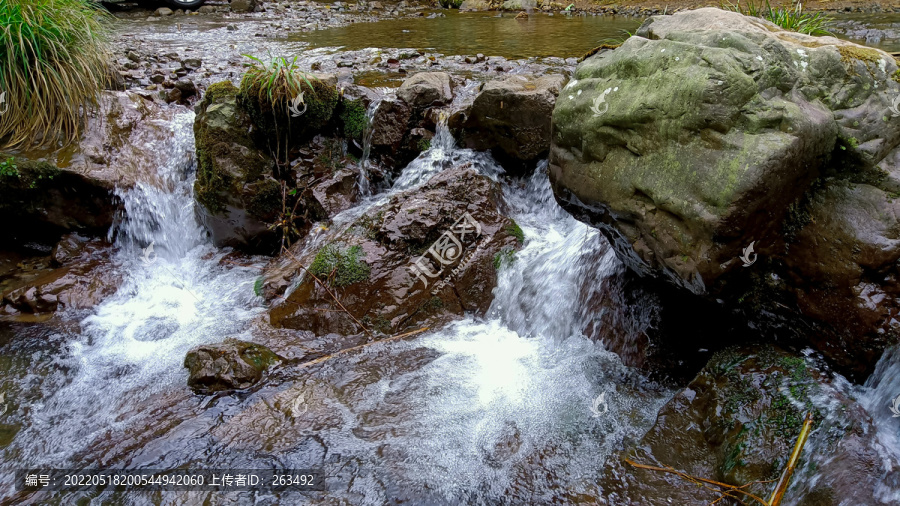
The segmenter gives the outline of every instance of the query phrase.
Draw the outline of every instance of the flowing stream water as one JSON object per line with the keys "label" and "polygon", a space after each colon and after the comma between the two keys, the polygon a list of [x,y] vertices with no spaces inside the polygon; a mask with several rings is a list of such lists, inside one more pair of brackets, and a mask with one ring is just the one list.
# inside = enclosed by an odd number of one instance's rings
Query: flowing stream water
{"label": "flowing stream water", "polygon": [[[387,196],[413,190],[444,169],[466,163],[502,184],[505,212],[522,227],[527,241],[514,262],[501,269],[489,312],[482,318],[469,316],[411,340],[375,343],[358,352],[315,365],[288,364],[275,369],[260,387],[228,395],[192,395],[182,363],[190,347],[231,337],[254,341],[266,309],[252,287],[266,259],[238,267],[226,261],[227,252],[213,247],[195,217],[192,190],[194,174],[192,113],[184,112],[171,121],[171,137],[157,140],[165,151],[155,179],[121,192],[128,216],[110,232],[116,243],[115,267],[123,276],[117,292],[90,312],[64,314],[48,324],[0,326],[0,452],[0,501],[4,504],[73,504],[82,499],[97,504],[328,504],[339,503],[483,504],[568,502],[598,498],[596,484],[607,456],[624,442],[641,437],[673,392],[650,381],[581,333],[591,316],[583,303],[602,279],[623,268],[599,232],[573,219],[555,203],[544,165],[526,179],[507,178],[489,155],[458,148],[443,122],[429,148],[411,163],[384,194],[374,195],[333,219],[333,229],[345,225]],[[13,471],[22,467],[162,469],[219,468],[323,468],[328,493],[182,492],[27,494],[13,490]],[[900,390],[900,351],[887,352],[867,385],[859,388],[859,401],[874,416],[884,448],[899,449],[897,428],[887,407]]]}
{"label": "flowing stream water", "polygon": [[[254,324],[265,309],[251,287],[263,263],[238,268],[221,261],[226,252],[215,250],[194,217],[191,189],[193,176],[192,113],[183,113],[173,121],[168,163],[158,168],[158,180],[122,192],[128,218],[114,228],[116,263],[124,277],[118,291],[88,314],[68,314],[77,324],[18,326],[0,334],[7,408],[3,421],[13,434],[3,449],[0,496],[14,503],[70,504],[89,497],[110,504],[176,504],[226,500],[212,492],[29,494],[13,491],[12,472],[19,467],[89,468],[293,468],[324,467],[330,491],[295,497],[290,494],[229,493],[229,501],[275,504],[328,503],[338,497],[356,505],[408,500],[418,504],[496,504],[510,497],[537,502],[597,493],[593,485],[607,455],[626,438],[637,438],[648,428],[671,393],[621,364],[616,356],[580,334],[587,316],[578,303],[589,284],[622,268],[599,234],[562,211],[555,202],[543,167],[528,180],[503,180],[507,211],[520,225],[528,238],[516,261],[501,271],[492,305],[486,318],[468,317],[410,341],[376,343],[359,352],[312,367],[286,366],[274,372],[261,388],[231,395],[199,396],[188,391],[182,360],[189,348],[233,336],[252,341]],[[457,148],[443,125],[430,148],[406,169],[389,193],[413,188],[444,168],[468,160],[494,179],[503,172],[488,156]],[[605,392],[602,410],[592,401]]]}

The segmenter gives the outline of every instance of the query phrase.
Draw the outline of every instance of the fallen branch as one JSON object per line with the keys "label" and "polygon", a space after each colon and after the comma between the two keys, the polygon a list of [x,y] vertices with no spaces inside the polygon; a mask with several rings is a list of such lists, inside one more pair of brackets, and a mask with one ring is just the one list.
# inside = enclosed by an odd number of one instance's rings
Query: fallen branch
{"label": "fallen branch", "polygon": [[[674,474],[686,480],[699,485],[721,495],[711,505],[727,497],[734,499],[742,504],[746,504],[734,494],[742,494],[764,506],[769,506],[769,504],[761,498],[743,489],[755,483],[768,483],[769,481],[754,482],[741,486],[737,486],[703,478],[695,477],[669,467],[663,467],[651,466],[637,463],[625,458],[624,460],[633,467],[649,470],[669,473]],[[721,488],[719,489],[714,489],[707,485],[713,485]]]}
{"label": "fallen branch", "polygon": [[813,423],[812,412],[807,412],[803,426],[796,442],[793,452],[769,501],[769,506],[779,506],[785,492],[790,484],[790,480],[798,462],[800,455],[807,440]]}
{"label": "fallen branch", "polygon": [[374,337],[372,333],[344,307],[338,299],[319,278],[314,275],[286,248],[282,245],[282,251],[287,254],[309,275],[328,293],[343,311],[348,314],[353,321],[370,337]]}
{"label": "fallen branch", "polygon": [[430,329],[428,327],[424,327],[416,330],[397,335],[384,339],[376,341],[372,341],[353,347],[343,349],[331,354],[300,364],[300,368],[321,363],[346,354],[359,350],[376,343],[383,343],[397,340],[424,332]]}

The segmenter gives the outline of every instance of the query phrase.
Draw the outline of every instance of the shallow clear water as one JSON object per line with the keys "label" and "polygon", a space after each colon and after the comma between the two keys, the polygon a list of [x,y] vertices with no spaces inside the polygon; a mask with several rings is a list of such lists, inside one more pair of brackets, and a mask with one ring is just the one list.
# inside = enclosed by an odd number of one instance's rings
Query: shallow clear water
{"label": "shallow clear water", "polygon": [[345,50],[355,50],[369,47],[422,49],[448,55],[474,55],[478,53],[515,59],[535,57],[579,57],[594,48],[613,39],[624,39],[626,30],[632,32],[640,25],[642,20],[630,17],[549,15],[537,12],[526,20],[515,19],[516,13],[459,12],[455,10],[444,10],[445,17],[385,20],[374,23],[357,23],[347,26],[297,34],[290,39],[309,43],[311,47],[340,47]]}

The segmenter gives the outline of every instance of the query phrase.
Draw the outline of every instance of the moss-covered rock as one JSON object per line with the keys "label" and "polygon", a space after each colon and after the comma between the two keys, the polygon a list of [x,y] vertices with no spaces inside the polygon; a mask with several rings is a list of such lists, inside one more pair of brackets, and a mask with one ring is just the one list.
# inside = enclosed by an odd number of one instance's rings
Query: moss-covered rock
{"label": "moss-covered rock", "polygon": [[848,394],[845,384],[832,382],[828,373],[819,368],[814,360],[791,354],[777,348],[765,347],[731,348],[715,354],[695,379],[660,411],[656,424],[639,442],[612,458],[600,482],[605,496],[617,498],[616,504],[707,504],[718,497],[712,492],[669,474],[634,468],[625,462],[624,457],[643,464],[672,467],[693,476],[740,486],[759,497],[768,498],[784,468],[808,413],[813,417],[812,430],[784,503],[828,506],[842,504],[878,504],[879,485],[885,481],[896,482],[900,475],[892,458],[869,448],[877,444],[871,418]]}
{"label": "moss-covered rock", "polygon": [[271,177],[272,158],[264,150],[257,147],[250,133],[252,122],[250,117],[237,101],[239,89],[227,81],[211,85],[196,109],[197,113],[194,126],[198,165],[197,176],[194,186],[196,199],[200,204],[201,217],[210,230],[215,243],[220,246],[230,246],[262,252],[272,249],[276,235],[268,228],[281,209],[281,185]]}
{"label": "moss-covered rock", "polygon": [[188,385],[198,393],[211,393],[221,391],[239,390],[248,388],[259,381],[267,369],[279,359],[277,355],[263,345],[227,338],[223,343],[212,345],[202,345],[189,350],[184,361],[184,367],[189,369]]}
{"label": "moss-covered rock", "polygon": [[304,81],[302,85],[303,105],[298,106],[298,111],[306,110],[298,117],[290,111],[292,97],[282,96],[270,97],[260,80],[251,79],[247,73],[242,80],[238,95],[239,103],[248,113],[255,127],[255,137],[260,146],[265,146],[280,160],[288,160],[292,147],[297,147],[317,133],[321,132],[331,125],[332,119],[339,102],[339,94],[332,76],[311,74],[306,75],[309,84]]}
{"label": "moss-covered rock", "polygon": [[340,106],[340,111],[338,115],[340,120],[343,134],[346,138],[361,140],[366,126],[366,107],[361,99],[355,100],[342,100]]}
{"label": "moss-covered rock", "polygon": [[[900,182],[900,122],[891,121],[890,106],[900,87],[892,77],[898,66],[889,54],[829,37],[812,37],[783,30],[767,21],[717,9],[708,8],[651,18],[617,49],[597,53],[582,62],[555,104],[550,162],[551,178],[557,197],[572,214],[602,229],[627,267],[641,275],[659,278],[739,313],[764,334],[808,338],[846,373],[862,379],[891,339],[900,288],[892,280],[899,276],[900,247],[897,242],[900,209],[886,199]],[[865,185],[852,200],[834,201],[839,193],[828,186]],[[747,269],[739,257],[752,242],[759,261]],[[846,220],[847,215],[878,215],[874,222]]]}

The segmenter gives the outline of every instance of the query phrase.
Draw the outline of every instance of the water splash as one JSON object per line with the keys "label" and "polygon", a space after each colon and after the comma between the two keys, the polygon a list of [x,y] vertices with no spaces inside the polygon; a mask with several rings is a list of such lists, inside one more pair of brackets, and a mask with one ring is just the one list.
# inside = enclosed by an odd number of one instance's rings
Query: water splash
{"label": "water splash", "polygon": [[[113,434],[139,427],[154,428],[155,398],[177,392],[177,397],[189,395],[184,388],[187,373],[182,365],[186,351],[197,344],[215,342],[244,333],[248,321],[261,310],[251,288],[256,273],[249,269],[226,269],[217,263],[226,253],[213,248],[195,217],[192,190],[194,160],[193,113],[186,112],[175,115],[160,153],[166,162],[158,167],[155,180],[138,182],[132,189],[118,191],[128,216],[114,226],[109,235],[116,239],[115,261],[124,276],[118,290],[81,322],[80,333],[61,350],[34,367],[50,371],[37,382],[21,384],[26,397],[38,398],[20,410],[26,417],[24,427],[8,450],[18,454],[16,465],[60,467],[86,465],[75,457]],[[153,244],[154,261],[143,255],[143,249]],[[0,484],[0,490],[9,484],[5,477]],[[11,463],[6,461],[1,470],[8,471]]]}
{"label": "water splash", "polygon": [[[352,504],[380,504],[406,498],[410,503],[502,503],[510,491],[531,504],[565,500],[569,493],[597,495],[594,484],[606,457],[625,439],[643,434],[670,393],[623,366],[617,357],[581,334],[584,316],[580,301],[592,281],[620,268],[597,232],[569,216],[555,203],[544,166],[530,180],[501,182],[508,212],[525,231],[526,240],[515,261],[500,271],[493,302],[485,319],[469,317],[415,340],[378,343],[317,368],[291,371],[285,386],[275,382],[254,393],[219,397],[211,404],[188,393],[181,361],[189,347],[233,336],[248,338],[247,325],[260,311],[251,287],[257,272],[222,268],[218,262],[223,254],[210,245],[192,216],[190,115],[176,122],[174,163],[160,169],[168,185],[139,185],[122,195],[130,216],[115,231],[125,278],[120,290],[83,321],[80,333],[63,352],[50,353],[43,366],[65,370],[35,393],[28,421],[10,448],[25,459],[15,465],[84,466],[191,467],[202,457],[204,465],[221,468],[321,465],[334,477],[330,494]],[[440,171],[465,163],[497,181],[502,170],[488,155],[458,148],[443,121],[430,148],[406,168],[392,189],[335,218],[340,224],[385,198],[424,183]],[[272,396],[295,384],[311,407],[289,421]],[[141,249],[152,243],[160,255],[155,263],[142,262]],[[598,417],[591,410],[595,397],[605,392],[607,406]],[[293,504],[304,499],[285,494],[272,500]],[[139,503],[147,498],[133,497],[124,502]],[[593,259],[599,250],[603,261],[598,265]],[[212,492],[201,499],[217,502]]]}

